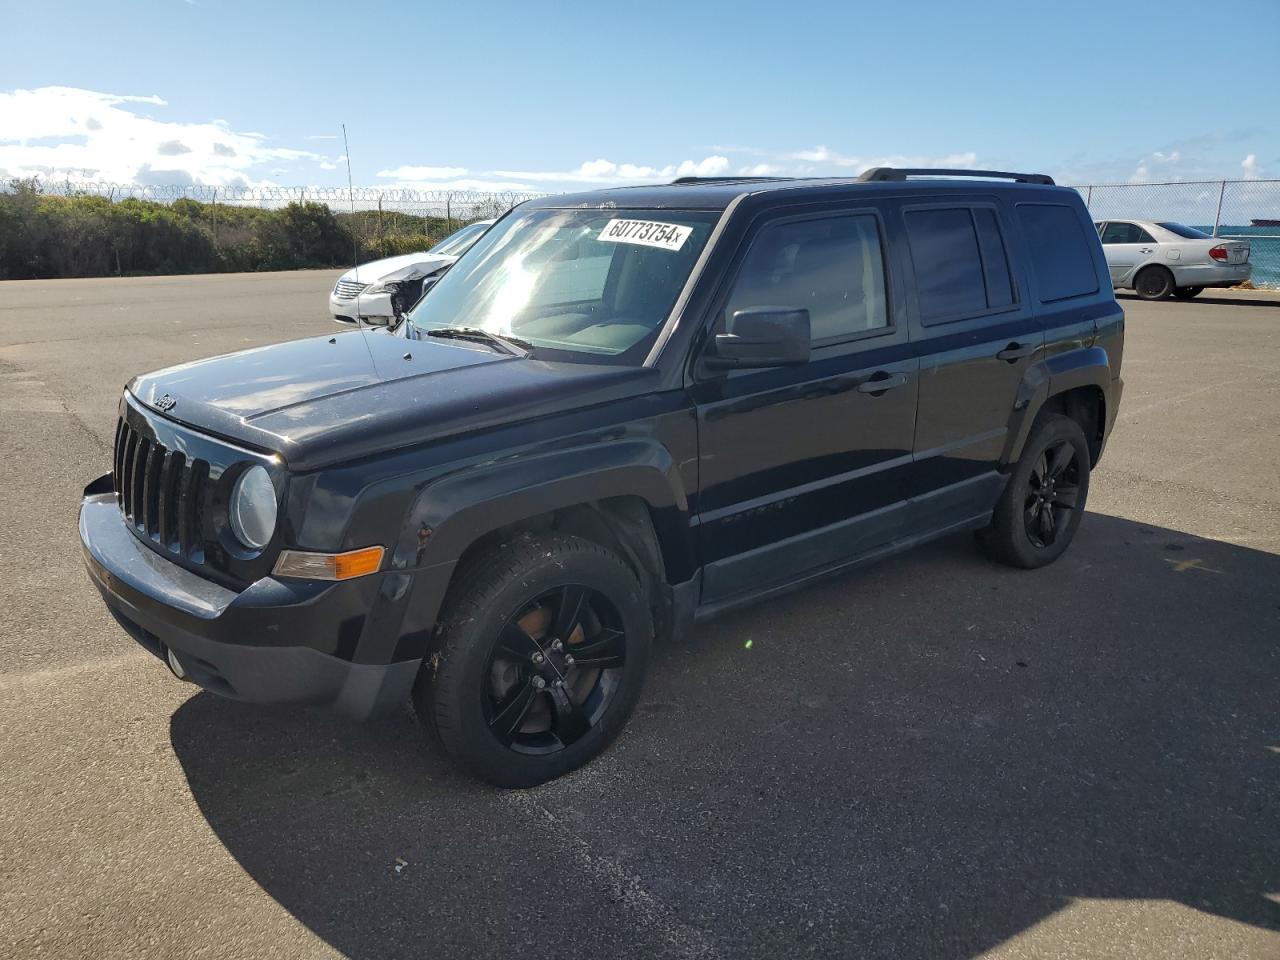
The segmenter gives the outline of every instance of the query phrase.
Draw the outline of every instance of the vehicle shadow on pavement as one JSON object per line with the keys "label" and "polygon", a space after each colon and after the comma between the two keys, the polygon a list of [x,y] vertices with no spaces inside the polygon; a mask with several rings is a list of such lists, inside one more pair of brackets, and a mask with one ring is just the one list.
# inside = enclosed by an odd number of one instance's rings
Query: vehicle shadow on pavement
{"label": "vehicle shadow on pavement", "polygon": [[[977,956],[1083,899],[1165,900],[1264,929],[1279,929],[1280,823],[1280,556],[1092,513],[1071,551],[1051,569],[1028,573],[989,565],[964,536],[711,623],[657,657],[644,700],[615,748],[580,772],[535,790],[498,792],[456,773],[407,714],[363,727],[315,713],[256,708],[198,693],[172,715],[171,738],[198,805],[222,843],[268,894],[335,949],[360,960],[398,956]],[[1099,945],[1115,946],[1106,928],[1093,931]]]}
{"label": "vehicle shadow on pavement", "polygon": [[[1249,291],[1235,291],[1237,295],[1231,297],[1219,296],[1203,293],[1193,298],[1183,301],[1173,299],[1160,302],[1165,303],[1183,303],[1191,305],[1222,305],[1242,307],[1273,307],[1280,308],[1280,298],[1263,293],[1256,296],[1251,296]],[[1135,295],[1117,292],[1116,296],[1118,301],[1137,301],[1141,299]]]}

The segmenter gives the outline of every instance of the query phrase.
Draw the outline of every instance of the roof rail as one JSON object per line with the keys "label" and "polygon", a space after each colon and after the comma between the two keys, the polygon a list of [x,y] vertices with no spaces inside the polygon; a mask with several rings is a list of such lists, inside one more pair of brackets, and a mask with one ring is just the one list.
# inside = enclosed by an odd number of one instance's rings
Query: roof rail
{"label": "roof rail", "polygon": [[793,179],[788,177],[750,176],[682,176],[671,181],[671,185],[687,185],[750,182],[773,182],[782,180]]}
{"label": "roof rail", "polygon": [[861,182],[902,181],[912,177],[954,177],[1004,179],[1024,183],[1047,185],[1055,185],[1055,181],[1049,176],[1044,174],[1005,172],[986,170],[960,169],[875,167],[867,170],[857,178]]}

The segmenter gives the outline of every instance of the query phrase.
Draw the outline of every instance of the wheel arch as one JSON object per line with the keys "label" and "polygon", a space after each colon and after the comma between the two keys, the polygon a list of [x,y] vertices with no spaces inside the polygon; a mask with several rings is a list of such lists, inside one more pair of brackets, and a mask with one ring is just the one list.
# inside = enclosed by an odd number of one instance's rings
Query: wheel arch
{"label": "wheel arch", "polygon": [[1044,412],[1057,412],[1075,419],[1084,432],[1089,446],[1091,466],[1096,464],[1101,455],[1107,422],[1107,389],[1112,377],[1108,355],[1101,346],[1093,346],[1057,354],[1030,368],[1022,383],[1011,420],[1001,466],[1007,468],[1018,461],[1036,419]]}
{"label": "wheel arch", "polygon": [[671,625],[671,585],[688,581],[697,569],[686,498],[677,466],[662,446],[643,442],[627,442],[577,451],[562,451],[464,471],[443,478],[422,488],[406,517],[392,559],[392,567],[418,568],[417,580],[403,626],[400,655],[420,655],[457,576],[482,555],[524,534],[553,531],[583,537],[614,550],[630,565],[648,593],[659,631]]}

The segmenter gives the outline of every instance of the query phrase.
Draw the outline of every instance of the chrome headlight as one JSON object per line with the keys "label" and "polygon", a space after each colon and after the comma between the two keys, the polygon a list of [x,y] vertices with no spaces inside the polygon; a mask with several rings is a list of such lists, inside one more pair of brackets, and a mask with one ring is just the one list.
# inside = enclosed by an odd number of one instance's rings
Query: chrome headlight
{"label": "chrome headlight", "polygon": [[262,550],[271,540],[277,522],[277,502],[275,488],[268,471],[260,465],[254,465],[244,472],[237,480],[232,491],[228,506],[229,523],[236,538],[246,547],[256,550]]}

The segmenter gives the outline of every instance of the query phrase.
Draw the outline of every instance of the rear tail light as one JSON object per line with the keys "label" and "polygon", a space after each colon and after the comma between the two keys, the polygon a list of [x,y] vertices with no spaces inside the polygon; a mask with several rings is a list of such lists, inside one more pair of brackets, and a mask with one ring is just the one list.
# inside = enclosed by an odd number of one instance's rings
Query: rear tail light
{"label": "rear tail light", "polygon": [[1209,250],[1209,256],[1216,261],[1226,262],[1228,260],[1229,256],[1227,248],[1223,246],[1215,246]]}

